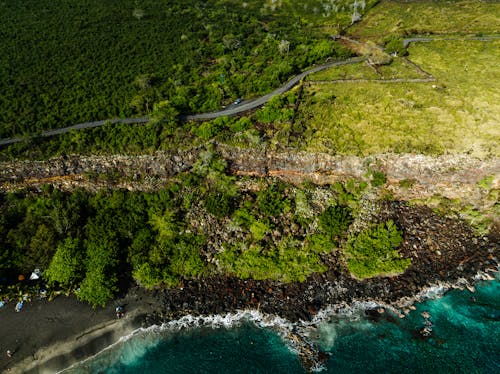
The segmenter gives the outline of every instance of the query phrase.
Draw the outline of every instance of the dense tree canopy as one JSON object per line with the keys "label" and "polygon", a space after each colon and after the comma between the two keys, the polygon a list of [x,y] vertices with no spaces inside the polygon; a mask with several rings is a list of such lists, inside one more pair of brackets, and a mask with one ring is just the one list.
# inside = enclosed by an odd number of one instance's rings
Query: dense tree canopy
{"label": "dense tree canopy", "polygon": [[0,138],[28,133],[75,123],[151,112],[158,101],[166,100],[180,112],[202,112],[216,109],[238,97],[247,97],[268,92],[296,72],[328,57],[344,53],[319,26],[340,27],[350,24],[352,12],[363,12],[367,3],[351,0],[337,1],[334,10],[329,1],[318,0],[272,3],[265,0],[250,0],[244,3],[227,0],[196,0],[188,3],[180,0],[142,0],[139,5],[136,1],[88,0],[29,0],[21,2],[9,1],[0,4],[0,76],[5,77],[0,82]]}

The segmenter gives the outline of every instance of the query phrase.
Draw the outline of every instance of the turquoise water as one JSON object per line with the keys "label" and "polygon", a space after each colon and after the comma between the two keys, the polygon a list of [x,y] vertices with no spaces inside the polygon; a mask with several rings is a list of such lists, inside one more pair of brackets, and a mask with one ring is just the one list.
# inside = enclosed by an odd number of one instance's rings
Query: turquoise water
{"label": "turquoise water", "polygon": [[[477,283],[475,293],[457,290],[449,292],[441,298],[430,300],[416,305],[417,309],[403,319],[393,316],[376,321],[367,320],[360,311],[330,317],[315,327],[306,328],[310,338],[331,354],[323,373],[429,373],[437,370],[441,373],[500,373],[500,282],[498,278],[493,281]],[[176,325],[137,332],[134,336],[70,371],[76,373],[240,373],[303,373],[296,354],[280,336],[279,329],[256,327],[264,324],[255,314],[248,317],[226,317],[222,323],[217,323],[218,328],[204,327],[195,327],[180,329]],[[429,338],[423,338],[418,332],[426,322],[421,312],[429,312],[433,333]],[[282,329],[291,328],[283,321],[266,321],[267,325],[282,325]],[[220,327],[229,324],[231,319],[240,320],[232,327]]]}

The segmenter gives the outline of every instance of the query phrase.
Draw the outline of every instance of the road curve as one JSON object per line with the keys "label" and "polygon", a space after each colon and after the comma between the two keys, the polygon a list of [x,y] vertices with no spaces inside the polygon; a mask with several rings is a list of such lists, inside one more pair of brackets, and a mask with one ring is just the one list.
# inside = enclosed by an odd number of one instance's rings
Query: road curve
{"label": "road curve", "polygon": [[224,116],[233,116],[239,114],[258,108],[267,102],[273,97],[284,93],[289,90],[301,81],[307,75],[321,71],[331,67],[336,66],[358,63],[367,59],[364,57],[357,57],[346,60],[331,62],[319,65],[314,67],[295,76],[282,86],[268,94],[252,100],[244,101],[237,105],[230,108],[218,111],[198,114],[194,114],[181,116],[181,119],[186,120],[209,120]]}
{"label": "road curve", "polygon": [[[305,76],[331,67],[357,63],[365,60],[365,57],[356,57],[345,60],[330,62],[316,66],[295,76],[282,86],[268,94],[252,100],[242,101],[239,105],[218,111],[196,114],[180,115],[179,118],[186,121],[207,120],[225,116],[233,116],[258,108],[267,102],[273,97],[284,93],[289,90],[301,81]],[[75,130],[98,127],[108,124],[140,124],[150,122],[150,116],[119,119],[112,119],[88,122],[72,125],[67,127],[44,131],[38,135],[31,136],[31,138],[42,137],[48,137],[65,133]],[[0,146],[13,144],[29,138],[15,137],[17,138],[0,139]]]}

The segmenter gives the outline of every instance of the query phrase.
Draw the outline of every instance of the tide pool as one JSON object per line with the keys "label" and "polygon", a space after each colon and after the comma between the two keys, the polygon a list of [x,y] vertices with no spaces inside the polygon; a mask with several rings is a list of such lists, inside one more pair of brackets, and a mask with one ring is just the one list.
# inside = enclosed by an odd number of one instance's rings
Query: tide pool
{"label": "tide pool", "polygon": [[[377,321],[367,319],[361,310],[330,316],[314,326],[304,327],[306,334],[325,351],[332,354],[323,372],[330,373],[428,373],[438,371],[442,373],[500,373],[500,283],[497,272],[497,280],[476,284],[476,292],[453,290],[441,297],[416,304],[416,309],[403,319],[389,313]],[[138,331],[131,336],[96,356],[64,372],[69,373],[289,373],[303,373],[297,355],[283,337],[286,330],[294,327],[285,321],[262,316],[255,311],[233,315],[206,318],[201,322],[192,320]],[[419,331],[426,325],[432,329],[432,334],[426,338]]]}

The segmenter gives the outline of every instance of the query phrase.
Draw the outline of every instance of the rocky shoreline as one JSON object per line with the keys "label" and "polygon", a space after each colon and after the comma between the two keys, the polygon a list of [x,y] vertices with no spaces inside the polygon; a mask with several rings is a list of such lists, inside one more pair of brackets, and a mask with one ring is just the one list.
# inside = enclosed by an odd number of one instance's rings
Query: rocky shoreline
{"label": "rocky shoreline", "polygon": [[392,218],[403,229],[404,241],[399,250],[403,257],[412,259],[412,265],[401,275],[358,280],[349,275],[339,252],[333,252],[322,259],[329,267],[325,273],[312,275],[305,282],[285,284],[274,281],[243,280],[227,276],[214,277],[184,281],[181,287],[155,291],[163,304],[163,311],[156,317],[160,320],[177,319],[186,314],[203,315],[218,314],[241,309],[257,309],[264,313],[277,315],[292,321],[309,320],[324,306],[339,304],[352,304],[355,300],[375,301],[387,304],[394,304],[405,298],[412,298],[425,288],[440,284],[472,284],[478,272],[498,268],[498,252],[500,248],[499,233],[492,233],[487,237],[477,238],[465,222],[440,216],[427,207],[411,207],[398,201],[388,204],[381,217]]}
{"label": "rocky shoreline", "polygon": [[[224,276],[185,281],[180,288],[155,290],[155,296],[160,302],[160,310],[144,318],[144,326],[159,324],[188,315],[219,315],[240,310],[253,309],[265,314],[278,316],[292,322],[310,322],[320,310],[327,308],[341,309],[359,302],[374,302],[376,306],[383,305],[393,309],[402,318],[425,288],[443,284],[446,288],[463,287],[472,288],[478,273],[497,270],[499,262],[497,257],[500,249],[500,233],[495,232],[486,237],[478,238],[465,222],[440,216],[427,207],[413,207],[400,202],[386,203],[380,214],[380,219],[392,219],[403,229],[404,241],[400,248],[402,256],[412,258],[412,265],[401,275],[358,280],[349,275],[339,252],[334,252],[322,259],[329,267],[325,273],[312,275],[305,282],[285,284],[273,281],[244,280]],[[299,353],[306,371],[319,365],[326,357],[299,334],[292,332],[289,339],[296,341]],[[375,317],[384,311],[369,308],[367,313]],[[484,274],[485,280],[490,275]]]}

